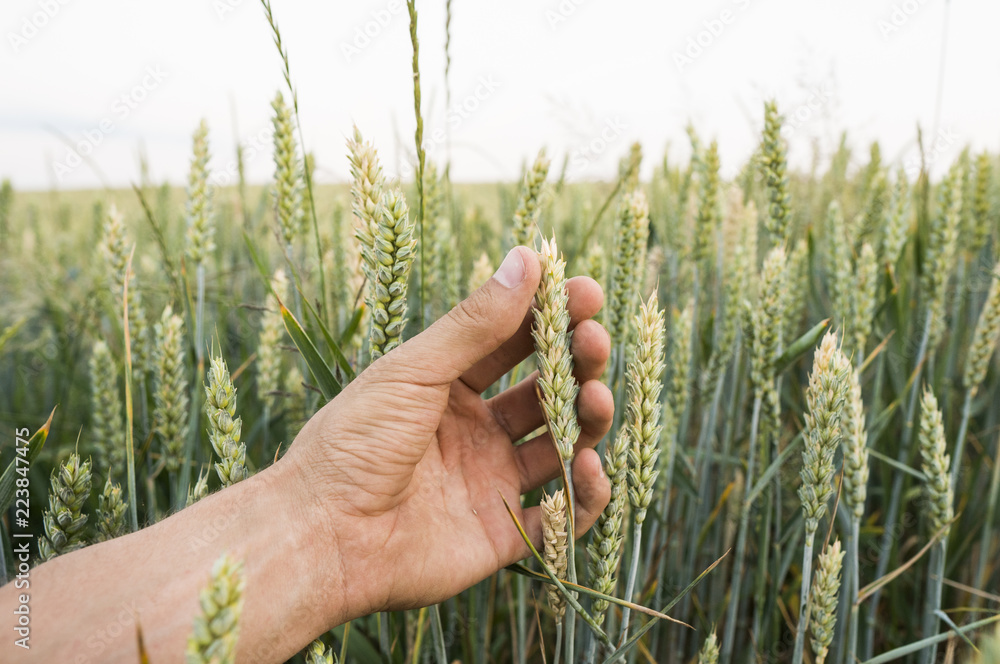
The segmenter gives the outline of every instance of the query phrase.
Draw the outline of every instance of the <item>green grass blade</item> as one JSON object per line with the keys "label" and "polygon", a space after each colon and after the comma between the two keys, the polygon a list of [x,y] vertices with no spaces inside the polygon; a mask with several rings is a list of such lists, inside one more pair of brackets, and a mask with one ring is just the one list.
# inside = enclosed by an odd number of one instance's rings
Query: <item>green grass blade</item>
{"label": "green grass blade", "polygon": [[775,362],[775,371],[776,375],[780,375],[783,371],[789,367],[809,350],[814,348],[829,324],[830,319],[825,319],[817,324],[789,345],[782,354]]}
{"label": "green grass blade", "polygon": [[869,448],[868,452],[870,456],[888,464],[893,467],[922,481],[926,480],[925,474],[911,467],[873,449]]}
{"label": "green grass blade", "polygon": [[778,458],[773,461],[761,476],[758,481],[753,487],[748,497],[748,505],[752,505],[762,492],[772,482],[775,475],[780,469],[784,462],[797,450],[799,445],[804,439],[802,433],[799,433],[785,448],[781,453]]}
{"label": "green grass blade", "polygon": [[[656,620],[650,620],[640,628],[623,644],[615,651],[605,659],[603,664],[611,664],[620,658],[629,650],[638,643],[642,636],[656,624]],[[661,612],[666,613],[674,606],[695,587],[713,570],[717,567],[729,552],[725,554],[713,563],[700,574],[679,594],[671,600]]]}
{"label": "green grass blade", "polygon": [[882,664],[896,660],[938,643],[942,642],[954,637],[953,632],[964,634],[1000,621],[1000,614],[961,627],[938,634],[907,645],[896,648],[868,660],[862,664]]}
{"label": "green grass blade", "polygon": [[355,376],[354,370],[347,358],[343,353],[340,346],[332,336],[329,330],[314,306],[303,294],[302,299],[306,306],[306,310],[310,315],[318,327],[328,347],[332,353],[337,363],[349,383]]}
{"label": "green grass blade", "polygon": [[292,340],[302,355],[314,378],[320,391],[328,401],[336,397],[340,392],[342,387],[327,363],[319,353],[313,341],[285,305],[279,301],[281,315],[286,328]]}
{"label": "green grass blade", "polygon": [[[15,451],[15,456],[0,477],[0,513],[6,512],[12,503],[15,495],[16,466],[18,455]],[[45,444],[57,406],[51,412],[45,424],[34,433],[28,441],[26,459],[29,464],[34,460]]]}
{"label": "green grass blade", "polygon": [[18,320],[6,328],[0,335],[0,353],[2,353],[5,346],[17,333],[27,320],[27,317],[23,317]]}
{"label": "green grass blade", "polygon": [[133,431],[134,421],[132,363],[132,354],[130,334],[128,304],[128,277],[131,273],[131,267],[135,249],[134,244],[124,271],[126,276],[123,289],[123,319],[125,362],[125,401],[126,423],[126,454],[129,507],[132,531],[139,531],[138,522],[136,487],[134,437]]}
{"label": "green grass blade", "polygon": [[[585,586],[567,581],[561,582],[568,588],[596,599],[602,599],[606,601],[653,617],[682,625],[693,629],[690,625],[681,621],[647,607],[624,600],[613,596],[604,594]],[[530,569],[519,563],[506,567],[506,569],[543,583],[554,585],[549,576]]]}
{"label": "green grass blade", "polygon": [[348,345],[351,341],[359,328],[365,309],[366,305],[362,303],[354,312],[350,320],[345,328],[340,334],[339,343],[341,347]]}

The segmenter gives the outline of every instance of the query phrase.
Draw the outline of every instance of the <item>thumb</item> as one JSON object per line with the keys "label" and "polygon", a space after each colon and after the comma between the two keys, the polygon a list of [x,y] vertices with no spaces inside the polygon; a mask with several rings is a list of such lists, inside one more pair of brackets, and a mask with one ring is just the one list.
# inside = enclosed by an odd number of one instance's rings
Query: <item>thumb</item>
{"label": "thumb", "polygon": [[537,254],[527,247],[519,246],[511,250],[493,276],[481,287],[424,331],[404,344],[388,355],[406,367],[419,370],[423,379],[429,383],[446,384],[457,379],[477,362],[493,352],[519,329],[530,306],[540,281],[541,269]]}

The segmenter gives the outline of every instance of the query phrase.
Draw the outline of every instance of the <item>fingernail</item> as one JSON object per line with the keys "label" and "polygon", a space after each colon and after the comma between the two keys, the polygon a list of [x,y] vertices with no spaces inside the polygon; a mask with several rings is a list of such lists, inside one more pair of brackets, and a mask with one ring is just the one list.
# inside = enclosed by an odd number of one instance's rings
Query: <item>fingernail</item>
{"label": "fingernail", "polygon": [[494,275],[494,278],[502,285],[507,288],[513,288],[522,282],[525,277],[525,268],[523,260],[519,251],[515,248],[510,251],[499,268]]}

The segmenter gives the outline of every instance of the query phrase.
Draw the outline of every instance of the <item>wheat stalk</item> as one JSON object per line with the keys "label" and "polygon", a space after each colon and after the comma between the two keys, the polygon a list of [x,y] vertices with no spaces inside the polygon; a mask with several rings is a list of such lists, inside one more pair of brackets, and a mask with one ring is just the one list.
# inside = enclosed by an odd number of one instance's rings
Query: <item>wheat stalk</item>
{"label": "wheat stalk", "polygon": [[[663,344],[664,332],[664,317],[654,293],[641,307],[635,321],[637,336],[635,353],[626,370],[626,425],[629,441],[628,466],[628,492],[633,518],[632,556],[624,598],[631,601],[638,572],[643,526],[659,471],[657,462],[660,451],[660,437],[663,424],[660,398],[665,361]],[[622,642],[627,641],[629,608],[625,607],[622,616]]]}
{"label": "wheat stalk", "polygon": [[139,379],[149,367],[151,348],[148,327],[140,293],[136,285],[134,272],[128,270],[128,263],[130,248],[124,224],[124,217],[113,204],[104,222],[101,247],[108,273],[109,284],[114,296],[116,310],[121,311],[123,304],[124,286],[128,281],[128,302],[130,338],[133,355],[133,373]]}
{"label": "wheat stalk", "polygon": [[[921,398],[921,412],[918,441],[925,481],[923,491],[931,534],[939,534],[941,539],[931,551],[930,568],[927,579],[927,599],[923,622],[924,634],[929,636],[936,631],[938,620],[936,612],[940,610],[948,535],[953,517],[953,489],[949,472],[950,459],[946,452],[946,443],[942,416],[936,397],[930,389],[926,387]],[[927,663],[936,661],[937,644],[921,652],[921,661]]]}
{"label": "wheat stalk", "polygon": [[841,425],[851,368],[850,364],[839,348],[836,334],[828,331],[816,353],[806,395],[808,409],[805,418],[806,426],[803,452],[802,483],[798,491],[804,516],[805,539],[799,621],[793,657],[793,664],[801,664],[811,593],[811,571],[813,545],[820,520],[827,512],[829,500],[833,493],[832,483],[834,474],[833,457],[841,441]]}

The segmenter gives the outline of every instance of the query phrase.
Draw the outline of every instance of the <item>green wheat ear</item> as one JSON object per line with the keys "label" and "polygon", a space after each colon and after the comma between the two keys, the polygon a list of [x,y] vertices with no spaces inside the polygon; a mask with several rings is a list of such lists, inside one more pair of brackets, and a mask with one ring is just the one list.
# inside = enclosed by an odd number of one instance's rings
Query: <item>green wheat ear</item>
{"label": "green wheat ear", "polygon": [[540,210],[540,200],[542,189],[549,171],[550,163],[543,148],[539,152],[530,170],[526,173],[517,207],[515,211],[513,225],[513,238],[515,246],[534,246],[534,241]]}
{"label": "green wheat ear", "polygon": [[[550,496],[544,493],[540,506],[545,562],[560,580],[567,580],[568,564],[568,538],[567,505],[564,492],[560,489]],[[547,585],[546,590],[546,597],[557,623],[561,623],[566,611],[566,599],[554,585]]]}
{"label": "green wheat ear", "polygon": [[802,504],[807,540],[816,533],[820,521],[827,512],[829,501],[833,494],[834,456],[842,436],[842,421],[849,384],[850,364],[839,348],[836,333],[827,332],[816,354],[806,396],[808,407],[805,417],[806,427],[803,451],[802,484],[798,493]]}
{"label": "green wheat ear", "polygon": [[246,444],[240,441],[242,426],[242,419],[236,416],[236,391],[225,362],[221,357],[212,357],[209,372],[209,383],[205,387],[207,400],[206,409],[209,421],[209,434],[212,447],[219,459],[215,466],[223,486],[230,486],[248,477],[246,466]]}
{"label": "green wheat ear", "polygon": [[85,545],[84,536],[88,517],[82,512],[91,494],[91,461],[81,462],[80,456],[74,453],[52,473],[48,508],[43,515],[44,536],[38,539],[39,556],[41,561],[45,562],[55,557],[81,548]]}
{"label": "green wheat ear", "polygon": [[554,240],[549,241],[543,240],[541,252],[542,266],[542,276],[536,296],[537,306],[534,310],[534,322],[532,333],[539,365],[539,376],[538,383],[542,396],[542,404],[553,440],[561,459],[565,462],[573,458],[575,445],[580,434],[580,428],[577,417],[576,401],[580,386],[573,374],[574,362],[570,347],[571,335],[569,327],[568,297],[564,263]]}
{"label": "green wheat ear", "polygon": [[837,618],[836,614],[841,581],[840,576],[844,553],[841,549],[840,542],[837,540],[820,554],[818,568],[813,583],[813,590],[811,610],[812,620],[810,627],[812,638],[811,644],[816,664],[824,664],[833,638]]}
{"label": "green wheat ear", "polygon": [[923,393],[921,399],[921,413],[918,437],[923,473],[925,478],[924,491],[927,503],[931,535],[945,528],[944,537],[948,535],[948,525],[954,516],[953,507],[953,490],[950,479],[950,458],[946,451],[946,443],[942,416],[936,397],[928,387]]}
{"label": "green wheat ear", "polygon": [[305,653],[306,664],[339,664],[339,659],[336,655],[332,647],[326,646],[321,640],[317,639],[310,644]]}
{"label": "green wheat ear", "polygon": [[212,190],[208,182],[209,172],[208,164],[210,159],[208,140],[208,127],[203,119],[193,137],[193,156],[191,162],[188,183],[186,216],[187,222],[187,238],[186,256],[194,264],[203,263],[215,249],[214,238],[215,231],[212,206]]}
{"label": "green wheat ear", "polygon": [[99,503],[96,515],[98,532],[96,542],[106,541],[123,535],[128,532],[128,525],[126,521],[127,506],[122,496],[122,491],[120,485],[112,483],[109,477],[101,494],[98,499]]}
{"label": "green wheat ear", "polygon": [[282,241],[286,247],[291,247],[307,233],[307,223],[303,201],[304,179],[301,160],[299,156],[292,115],[293,111],[285,102],[282,94],[278,91],[271,105],[274,111],[273,124],[274,159],[275,165],[273,197],[278,227]]}
{"label": "green wheat ear", "polygon": [[210,582],[199,594],[200,611],[194,620],[193,629],[187,643],[186,664],[233,664],[239,633],[245,583],[243,563],[224,553],[213,565]]}
{"label": "green wheat ear", "polygon": [[698,660],[698,664],[717,664],[720,652],[716,634],[713,630],[705,640],[702,648],[699,654]]}
{"label": "green wheat ear", "polygon": [[156,347],[156,389],[154,393],[154,418],[157,432],[162,443],[162,450],[167,470],[173,472],[179,469],[183,458],[188,416],[188,383],[185,371],[185,332],[183,319],[174,313],[169,304],[164,310],[160,320],[155,327]]}
{"label": "green wheat ear", "polygon": [[107,345],[101,340],[94,343],[89,364],[91,387],[92,428],[89,436],[93,440],[98,467],[106,471],[109,477],[114,477],[124,469],[125,461],[125,437],[124,432],[125,420],[121,396],[118,383],[118,368]]}
{"label": "green wheat ear", "polygon": [[[403,333],[407,320],[407,295],[410,271],[416,255],[417,240],[414,235],[415,227],[401,190],[397,187],[385,192],[376,210],[376,223],[372,228],[372,246],[363,248],[369,285],[367,302],[371,312],[371,321],[369,333],[371,358],[373,362],[402,343]],[[359,241],[364,238],[359,234]]]}
{"label": "green wheat ear", "polygon": [[769,200],[769,204],[764,226],[780,245],[788,240],[791,218],[786,149],[781,133],[782,120],[778,112],[776,102],[765,102],[765,124],[762,140],[762,164]]}

